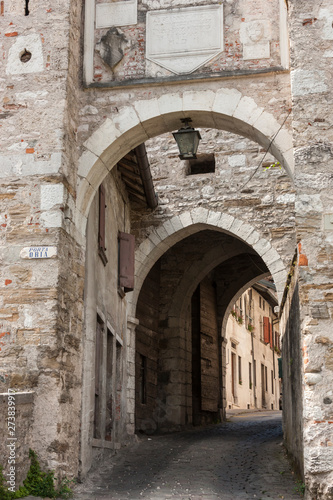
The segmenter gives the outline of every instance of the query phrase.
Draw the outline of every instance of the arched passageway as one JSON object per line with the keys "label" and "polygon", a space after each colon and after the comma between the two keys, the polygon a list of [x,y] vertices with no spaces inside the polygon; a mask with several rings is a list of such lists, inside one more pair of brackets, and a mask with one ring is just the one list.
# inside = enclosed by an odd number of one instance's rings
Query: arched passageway
{"label": "arched passageway", "polygon": [[223,419],[225,408],[225,373],[226,369],[225,340],[226,319],[235,300],[248,285],[271,274],[264,261],[253,248],[231,235],[214,230],[198,229],[195,233],[182,239],[163,254],[154,265],[144,280],[138,299],[136,315],[139,323],[136,329],[136,430],[147,432],[174,430],[189,424],[207,423]]}
{"label": "arched passageway", "polygon": [[[224,342],[225,321],[235,299],[247,287],[260,278],[272,275],[277,289],[278,299],[282,299],[290,257],[294,250],[293,203],[293,187],[289,176],[292,170],[289,153],[291,144],[288,132],[270,115],[236,91],[222,89],[215,94],[202,92],[185,95],[168,110],[156,107],[156,101],[146,101],[122,111],[121,134],[117,116],[112,124],[109,119],[87,140],[79,172],[80,184],[77,202],[77,226],[83,232],[88,211],[86,285],[86,345],[84,367],[83,436],[83,470],[87,470],[96,451],[89,451],[88,436],[94,433],[93,448],[119,446],[137,430],[148,431],[178,429],[188,424],[209,422],[223,418],[225,407],[225,347]],[[185,112],[194,117],[196,126],[215,126],[202,132],[206,141],[225,142],[225,149],[215,147],[216,172],[185,178],[188,174],[182,165],[178,174],[174,174],[176,155],[172,152],[164,154],[165,168],[160,170],[158,151],[169,151],[167,134],[151,139],[146,146],[152,160],[153,181],[159,190],[160,204],[156,210],[136,206],[130,201],[118,164],[130,148],[149,138],[176,128]],[[128,293],[119,289],[119,232],[134,233],[136,237],[134,285]],[[276,155],[285,168],[265,176],[265,182],[252,179],[258,156],[266,154],[253,140]],[[104,257],[98,254],[101,195],[101,182],[105,195],[107,229]],[[91,388],[91,366],[95,366],[95,382],[104,373],[94,400]],[[99,334],[102,339],[102,349],[94,345]],[[109,374],[106,368],[109,362],[114,365]],[[100,332],[95,335],[96,316]],[[240,189],[246,175],[246,189]],[[207,94],[211,104],[205,109]],[[221,133],[215,129],[223,129],[228,131]],[[233,173],[227,177],[227,168]],[[213,183],[214,197],[210,195]],[[260,170],[259,179],[265,174]],[[158,106],[165,100],[160,98]]]}

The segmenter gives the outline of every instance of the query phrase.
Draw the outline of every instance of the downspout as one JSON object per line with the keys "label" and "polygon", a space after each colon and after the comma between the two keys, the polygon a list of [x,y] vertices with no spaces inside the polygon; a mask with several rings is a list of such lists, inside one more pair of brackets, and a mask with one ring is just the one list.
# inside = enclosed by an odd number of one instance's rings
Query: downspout
{"label": "downspout", "polygon": [[137,159],[138,165],[140,172],[147,201],[148,206],[152,209],[156,208],[158,204],[158,200],[154,188],[152,179],[151,172],[146,150],[144,142],[134,149]]}
{"label": "downspout", "polygon": [[257,377],[255,364],[254,345],[254,335],[252,330],[251,333],[251,338],[252,356],[252,360],[253,380],[252,385],[253,389],[253,393],[255,408],[259,407],[257,405],[256,386],[256,377]]}

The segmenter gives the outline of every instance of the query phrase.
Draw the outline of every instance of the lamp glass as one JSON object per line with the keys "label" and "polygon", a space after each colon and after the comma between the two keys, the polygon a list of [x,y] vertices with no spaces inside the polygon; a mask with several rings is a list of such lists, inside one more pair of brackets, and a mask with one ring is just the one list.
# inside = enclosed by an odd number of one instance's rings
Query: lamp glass
{"label": "lamp glass", "polygon": [[199,141],[201,138],[200,133],[192,128],[188,127],[189,128],[183,128],[173,134],[178,146],[180,154],[179,157],[182,159],[195,159],[197,150],[198,149]]}

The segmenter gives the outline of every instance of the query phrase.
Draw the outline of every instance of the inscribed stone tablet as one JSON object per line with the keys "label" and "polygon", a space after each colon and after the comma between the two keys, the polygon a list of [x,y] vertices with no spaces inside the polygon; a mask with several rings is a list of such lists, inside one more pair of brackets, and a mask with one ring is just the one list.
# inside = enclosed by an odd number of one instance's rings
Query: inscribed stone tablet
{"label": "inscribed stone tablet", "polygon": [[210,5],[212,6],[191,7],[168,10],[151,11],[147,13],[147,35],[146,58],[151,61],[177,74],[191,73],[214,57],[223,51],[223,5]]}
{"label": "inscribed stone tablet", "polygon": [[100,3],[96,5],[96,28],[105,28],[115,26],[122,26],[129,25],[137,23],[137,0],[130,0],[126,1],[122,1],[110,3]]}

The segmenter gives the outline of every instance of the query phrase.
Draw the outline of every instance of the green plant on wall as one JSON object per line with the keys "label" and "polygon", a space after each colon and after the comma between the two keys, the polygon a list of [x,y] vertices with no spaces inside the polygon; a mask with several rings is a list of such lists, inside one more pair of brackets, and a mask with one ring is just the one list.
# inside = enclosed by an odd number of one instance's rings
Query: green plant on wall
{"label": "green plant on wall", "polygon": [[23,485],[17,491],[13,492],[9,491],[5,483],[5,479],[3,475],[3,469],[0,465],[0,500],[9,500],[23,498],[30,495],[33,496],[45,498],[60,498],[67,499],[72,497],[74,495],[69,485],[74,483],[74,480],[70,480],[65,478],[61,481],[58,489],[55,488],[54,481],[54,472],[52,471],[42,472],[37,455],[33,450],[29,449],[29,456],[31,463],[26,479],[23,481]]}

